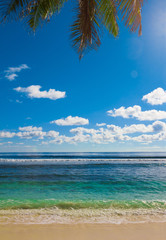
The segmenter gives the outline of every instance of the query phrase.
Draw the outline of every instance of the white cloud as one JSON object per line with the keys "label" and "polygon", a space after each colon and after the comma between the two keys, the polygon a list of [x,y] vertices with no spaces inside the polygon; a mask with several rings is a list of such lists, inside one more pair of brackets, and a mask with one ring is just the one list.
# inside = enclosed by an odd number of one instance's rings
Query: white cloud
{"label": "white cloud", "polygon": [[153,134],[148,134],[150,135],[145,134],[135,137],[132,138],[133,141],[139,142],[150,143],[154,141],[161,141],[166,140],[166,132],[159,132],[161,133]]}
{"label": "white cloud", "polygon": [[19,127],[19,130],[22,131],[29,131],[27,132],[32,131],[42,131],[42,127],[35,127],[31,126],[27,126],[25,127]]}
{"label": "white cloud", "polygon": [[152,124],[153,132],[163,132],[161,131],[165,132],[166,130],[166,123],[165,122],[157,121]]}
{"label": "white cloud", "polygon": [[15,133],[13,132],[4,131],[0,131],[0,138],[13,138],[15,135]]}
{"label": "white cloud", "polygon": [[27,131],[23,132],[25,131],[21,132],[19,132],[15,135],[21,138],[32,139],[30,138],[36,137],[40,139],[43,139],[44,136],[46,136],[46,132],[45,132],[38,130],[35,131],[34,129],[33,131],[29,131],[25,132]]}
{"label": "white cloud", "polygon": [[66,126],[81,125],[85,125],[89,124],[89,120],[81,117],[75,116],[77,117],[68,116],[68,117],[52,121],[49,123],[54,123],[60,126]]}
{"label": "white cloud", "polygon": [[[32,141],[37,141],[40,143],[40,140],[44,140],[40,144],[47,144],[51,143],[58,144],[67,143],[74,144],[81,143],[85,143],[89,142],[99,144],[105,144],[117,142],[123,143],[127,141],[139,142],[144,143],[150,143],[154,141],[159,141],[166,140],[166,123],[161,121],[156,121],[153,123],[148,125],[140,124],[134,124],[127,126],[122,127],[114,125],[107,125],[107,128],[101,128],[103,127],[97,129],[81,127],[77,127],[70,130],[70,136],[64,135],[60,135],[59,132],[53,130],[47,131],[43,131],[42,127],[32,127],[34,126],[19,127],[19,131],[12,132],[8,131],[0,131],[0,138],[10,138],[17,137],[23,139],[32,139]],[[145,133],[141,135],[138,133]]]}
{"label": "white cloud", "polygon": [[0,132],[0,138],[10,138],[17,137],[25,139],[29,139],[33,138],[42,139],[45,137],[51,138],[55,138],[59,136],[59,132],[53,131],[54,130],[50,131],[47,132],[43,131],[42,127],[35,127],[31,126],[28,126],[24,127],[19,127],[19,131],[17,132],[1,131]]}
{"label": "white cloud", "polygon": [[125,134],[140,133],[144,133],[157,132],[166,131],[166,123],[159,121],[155,121],[154,123],[149,125],[139,124],[133,124],[129,126],[125,125],[125,127],[121,128],[121,127],[114,125],[107,125],[107,129],[108,127],[110,131],[114,133],[121,134]]}
{"label": "white cloud", "polygon": [[21,132],[16,133],[16,137],[17,136],[21,138],[23,138],[30,139],[34,137],[36,138],[43,139],[44,135],[45,137],[47,133],[45,131],[44,133],[42,127],[24,126],[26,127],[19,127],[19,131]]}
{"label": "white cloud", "polygon": [[161,104],[166,103],[166,91],[163,90],[165,89],[159,88],[156,89],[150,93],[144,96],[143,96],[142,100],[147,101],[147,103],[151,104],[152,105],[163,105]]}
{"label": "white cloud", "polygon": [[66,92],[58,91],[57,91],[54,89],[49,89],[49,91],[40,91],[41,86],[39,85],[31,85],[31,86],[23,88],[24,87],[18,87],[14,89],[15,91],[20,92],[27,93],[27,96],[31,98],[47,98],[53,100],[55,100],[66,97]]}
{"label": "white cloud", "polygon": [[5,78],[6,78],[11,81],[15,80],[16,77],[18,77],[18,74],[15,73],[18,73],[24,69],[29,69],[29,67],[25,64],[23,64],[17,67],[10,67],[6,70],[5,71],[6,75],[5,73]]}
{"label": "white cloud", "polygon": [[82,138],[86,136],[89,142],[101,144],[112,142],[113,142],[120,140],[129,140],[130,138],[129,136],[125,135],[125,136],[120,133],[114,133],[108,129],[105,129],[101,128],[97,130],[95,129],[89,129],[81,127],[77,127],[79,128],[71,129],[70,132],[76,134],[75,136],[83,137]]}
{"label": "white cloud", "polygon": [[50,141],[50,143],[61,144],[65,142],[67,143],[74,144],[79,143],[83,143],[84,141],[84,143],[89,141],[90,137],[89,135],[85,135],[79,134],[72,137],[70,137],[63,135],[61,135]]}
{"label": "white cloud", "polygon": [[51,138],[55,138],[59,136],[59,132],[57,132],[52,130],[46,133],[48,134],[46,136]]}
{"label": "white cloud", "polygon": [[[166,140],[166,123],[159,121],[157,121],[149,125],[139,124],[135,124],[128,126],[121,127],[114,125],[107,125],[108,129],[101,128],[97,130],[95,129],[89,129],[81,127],[78,127],[70,130],[71,134],[72,133],[76,135],[71,139],[69,140],[73,141],[77,141],[77,138],[82,140],[85,141],[84,138],[87,141],[94,143],[102,144],[111,142],[122,141],[129,141],[144,142],[148,142]],[[154,133],[149,135],[145,134],[134,137],[132,136],[128,136],[127,134],[134,134],[138,133]]]}
{"label": "white cloud", "polygon": [[114,110],[107,111],[108,115],[113,117],[117,117],[119,116],[125,118],[136,118],[137,120],[144,121],[150,121],[157,120],[166,119],[166,111],[152,110],[142,111],[141,107],[137,105],[134,105],[136,106],[126,108],[124,107],[123,106],[118,109],[114,109]]}
{"label": "white cloud", "polygon": [[96,126],[101,127],[106,125],[106,123],[96,123]]}
{"label": "white cloud", "polygon": [[8,80],[12,81],[15,80],[16,77],[18,77],[18,75],[14,73],[10,74],[8,74],[5,76]]}
{"label": "white cloud", "polygon": [[22,101],[18,100],[15,101],[18,103],[22,103]]}
{"label": "white cloud", "polygon": [[114,125],[107,125],[107,126],[111,132],[112,131],[113,133],[126,134],[130,134],[140,132],[144,133],[145,132],[152,132],[153,130],[152,125],[149,125],[147,126],[143,124],[134,124],[132,125],[123,127],[122,129],[121,127]]}

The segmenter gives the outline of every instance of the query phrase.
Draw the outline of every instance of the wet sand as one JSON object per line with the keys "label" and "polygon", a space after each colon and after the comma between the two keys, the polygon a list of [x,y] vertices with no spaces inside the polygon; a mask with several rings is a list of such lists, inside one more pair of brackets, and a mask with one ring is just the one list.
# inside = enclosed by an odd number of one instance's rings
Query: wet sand
{"label": "wet sand", "polygon": [[35,224],[31,225],[17,224],[0,224],[0,239],[3,240],[142,240],[166,240],[166,223],[140,223],[138,224],[118,224],[120,225],[112,224],[47,224]]}

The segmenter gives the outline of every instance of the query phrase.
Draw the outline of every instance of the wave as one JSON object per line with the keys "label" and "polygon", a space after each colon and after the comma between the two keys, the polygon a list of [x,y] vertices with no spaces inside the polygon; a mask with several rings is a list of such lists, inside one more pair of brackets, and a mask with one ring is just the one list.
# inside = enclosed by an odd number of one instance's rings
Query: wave
{"label": "wave", "polygon": [[0,209],[0,223],[3,224],[15,223],[16,224],[46,224],[59,223],[66,224],[91,223],[109,223],[113,224],[130,223],[156,222],[166,222],[166,203],[161,201],[152,201],[154,202],[146,201],[132,201],[127,203],[125,202],[114,203],[116,202],[108,203],[101,202],[89,203],[77,203],[65,202],[50,206],[45,207],[41,204],[38,209],[36,205],[32,205],[36,208],[31,208],[32,206],[26,206],[23,210],[23,204],[20,208],[12,209]]}
{"label": "wave", "polygon": [[0,161],[30,161],[73,161],[71,160],[81,161],[90,160],[88,161],[96,160],[94,161],[104,160],[108,161],[113,160],[156,160],[165,159],[166,161],[166,152],[46,152],[48,153],[42,152],[38,152],[34,153],[28,152],[19,152],[11,153],[13,152],[6,153],[2,153],[1,151],[0,156]]}
{"label": "wave", "polygon": [[143,200],[134,200],[122,201],[124,200],[119,201],[115,200],[109,201],[59,201],[54,199],[36,200],[24,200],[18,201],[20,200],[7,199],[9,200],[0,200],[0,210],[11,209],[31,209],[50,208],[54,208],[67,210],[67,209],[71,210],[72,209],[112,209],[119,209],[123,210],[132,209],[151,209],[162,210],[166,210],[166,201],[164,200],[149,200],[151,201]]}
{"label": "wave", "polygon": [[163,163],[166,162],[166,157],[160,158],[115,158],[91,158],[93,159],[87,158],[44,158],[27,158],[23,157],[25,158],[0,158],[0,162],[1,166],[3,164],[28,164],[26,165],[33,164],[103,164],[101,165],[112,163],[116,163],[120,162],[123,163],[127,163],[127,162],[131,164],[133,161],[134,165],[136,163],[161,163],[159,162]]}

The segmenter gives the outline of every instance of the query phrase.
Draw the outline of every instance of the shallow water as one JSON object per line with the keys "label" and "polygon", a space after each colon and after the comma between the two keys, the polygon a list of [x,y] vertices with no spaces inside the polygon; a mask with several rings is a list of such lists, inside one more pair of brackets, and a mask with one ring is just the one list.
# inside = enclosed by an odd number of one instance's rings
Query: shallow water
{"label": "shallow water", "polygon": [[161,221],[165,221],[166,205],[166,155],[163,153],[141,153],[83,153],[57,153],[27,154],[19,153],[0,154],[0,211],[1,219],[11,219],[7,216],[21,215],[24,216],[40,215],[41,223],[46,219],[54,219],[55,222],[63,222],[63,218],[67,222],[71,220],[100,222],[101,220],[105,222],[113,221],[118,222],[125,218],[129,220],[134,219],[144,221],[152,220],[154,216]]}

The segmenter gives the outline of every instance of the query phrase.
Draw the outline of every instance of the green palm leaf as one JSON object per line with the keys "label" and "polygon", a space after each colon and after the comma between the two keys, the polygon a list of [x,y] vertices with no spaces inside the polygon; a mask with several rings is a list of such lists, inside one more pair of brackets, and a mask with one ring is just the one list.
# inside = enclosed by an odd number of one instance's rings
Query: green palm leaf
{"label": "green palm leaf", "polygon": [[61,8],[66,0],[38,0],[31,9],[31,10],[27,15],[27,22],[30,27],[31,28],[35,31],[37,27],[43,23],[45,21],[49,21],[51,17],[55,12],[59,12]]}
{"label": "green palm leaf", "polygon": [[[141,14],[143,3],[144,0],[76,0],[77,4],[75,11],[75,20],[71,27],[71,34],[72,44],[78,53],[81,59],[85,51],[92,49],[97,50],[101,43],[100,40],[100,30],[103,24],[109,32],[111,34],[115,37],[117,37],[119,32],[118,23],[118,14],[120,13],[125,24],[130,30],[132,33],[138,30],[139,36],[142,33]],[[62,7],[67,0],[0,0],[0,21],[8,20],[13,19],[23,19],[34,32],[38,26],[45,22],[49,21],[52,15],[59,12]]]}
{"label": "green palm leaf", "polygon": [[138,28],[138,32],[140,36],[142,33],[142,26],[141,22],[142,18],[141,13],[143,4],[143,0],[119,0],[119,8],[121,12],[122,16],[122,20],[126,21],[125,22],[125,25],[131,30],[129,31],[135,32]]}
{"label": "green palm leaf", "polygon": [[118,19],[117,12],[117,1],[115,0],[99,0],[98,3],[98,10],[100,17],[100,18],[102,22],[109,32],[111,34],[115,37],[118,35],[119,30],[117,22],[117,17]]}
{"label": "green palm leaf", "polygon": [[84,51],[93,48],[93,49],[97,49],[100,44],[99,33],[99,27],[97,11],[97,4],[95,0],[80,0],[76,9],[76,15],[77,13],[76,19],[71,27],[71,38],[73,42],[73,47],[76,48],[80,58],[82,58]]}

